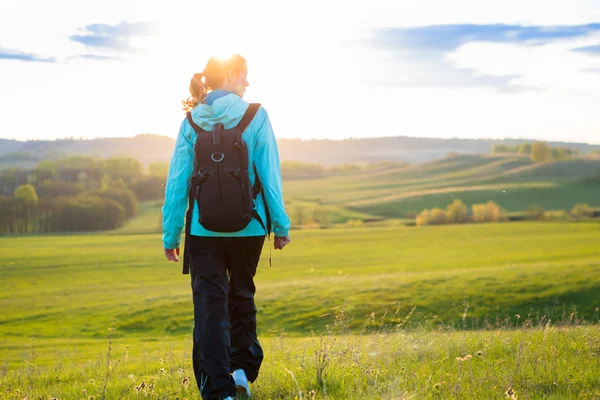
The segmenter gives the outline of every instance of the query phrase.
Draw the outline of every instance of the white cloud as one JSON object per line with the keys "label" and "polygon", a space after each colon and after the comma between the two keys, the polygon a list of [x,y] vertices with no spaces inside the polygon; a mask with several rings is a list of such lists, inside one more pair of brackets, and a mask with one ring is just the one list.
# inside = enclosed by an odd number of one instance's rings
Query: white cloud
{"label": "white cloud", "polygon": [[571,51],[587,43],[590,39],[555,42],[544,45],[531,46],[523,44],[513,44],[474,42],[465,44],[452,53],[447,55],[446,60],[458,68],[473,69],[478,73],[484,75],[505,76],[516,75],[520,77],[511,82],[517,85],[548,90],[592,90],[600,89],[600,74],[593,74],[586,71],[598,64],[598,58],[584,53]]}

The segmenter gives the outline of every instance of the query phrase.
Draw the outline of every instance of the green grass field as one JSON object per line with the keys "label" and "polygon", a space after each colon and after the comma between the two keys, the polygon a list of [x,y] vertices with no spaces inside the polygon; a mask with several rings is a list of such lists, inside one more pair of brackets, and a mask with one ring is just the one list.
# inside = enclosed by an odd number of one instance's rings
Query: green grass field
{"label": "green grass field", "polygon": [[[503,398],[508,387],[513,387],[521,398],[600,398],[599,370],[600,348],[598,323],[600,302],[600,224],[596,222],[560,223],[543,222],[410,228],[402,226],[295,231],[292,244],[282,252],[273,252],[273,267],[268,266],[269,249],[265,248],[257,278],[259,334],[269,352],[263,373],[255,386],[258,399],[311,398],[310,390],[316,390],[316,398],[354,399],[381,398]],[[103,396],[109,331],[114,320],[112,373],[107,384],[106,398],[138,398],[134,387],[142,381],[155,384],[150,398],[196,398],[181,382],[191,374],[189,359],[192,311],[189,277],[181,275],[179,265],[164,262],[159,234],[89,234],[76,236],[39,236],[0,238],[0,358],[0,392],[20,390],[22,397],[71,399]],[[324,379],[317,379],[318,357],[326,351],[330,360]],[[336,342],[328,351],[319,343],[321,335],[328,344]]]}
{"label": "green grass field", "polygon": [[[444,207],[457,198],[469,205],[493,200],[513,214],[536,204],[548,210],[569,209],[578,202],[600,207],[600,160],[573,160],[534,165],[525,156],[456,156],[422,165],[384,165],[351,172],[336,172],[324,178],[286,181],[283,186],[292,214],[300,210],[308,215],[327,214],[332,229],[292,231],[293,243],[282,252],[273,252],[273,266],[268,266],[269,249],[266,244],[256,279],[259,334],[267,355],[259,379],[252,388],[257,399],[479,399],[510,398],[510,387],[517,399],[600,399],[600,221],[518,222],[497,224],[406,227],[402,218],[425,208]],[[181,266],[163,260],[160,236],[160,202],[141,203],[138,215],[119,230],[100,234],[0,237],[0,399],[197,399],[191,363],[192,304],[189,277],[181,274]],[[375,221],[363,228],[338,225],[350,220]]]}

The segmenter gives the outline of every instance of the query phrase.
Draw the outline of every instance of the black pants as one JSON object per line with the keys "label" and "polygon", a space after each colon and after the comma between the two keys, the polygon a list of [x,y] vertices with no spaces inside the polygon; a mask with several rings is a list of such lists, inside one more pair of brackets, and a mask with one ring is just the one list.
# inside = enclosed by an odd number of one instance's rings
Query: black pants
{"label": "black pants", "polygon": [[254,301],[255,287],[254,278],[264,242],[264,236],[256,237],[216,238],[191,236],[189,243],[191,260],[191,275],[195,322],[193,338],[193,366],[197,383],[204,400],[220,400],[228,396],[236,396],[235,383],[229,373],[240,368],[244,370],[250,383],[257,378],[263,358],[263,351],[257,339],[256,328],[256,309]]}

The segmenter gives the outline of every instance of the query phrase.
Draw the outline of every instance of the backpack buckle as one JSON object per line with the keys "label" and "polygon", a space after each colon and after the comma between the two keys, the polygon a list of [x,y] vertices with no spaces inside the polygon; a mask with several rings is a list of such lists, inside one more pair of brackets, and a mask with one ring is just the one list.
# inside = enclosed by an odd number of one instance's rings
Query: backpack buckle
{"label": "backpack buckle", "polygon": [[220,145],[221,143],[221,133],[224,129],[224,125],[222,123],[218,123],[213,126],[212,135],[212,144],[215,145]]}

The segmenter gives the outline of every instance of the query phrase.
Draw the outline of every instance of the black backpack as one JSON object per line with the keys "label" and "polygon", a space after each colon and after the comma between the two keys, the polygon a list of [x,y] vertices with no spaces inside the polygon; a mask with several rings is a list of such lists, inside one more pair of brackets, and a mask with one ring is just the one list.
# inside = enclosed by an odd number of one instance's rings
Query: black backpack
{"label": "black backpack", "polygon": [[[190,236],[191,218],[194,202],[198,203],[199,215],[199,222],[205,229],[215,232],[237,232],[247,227],[252,218],[256,218],[265,230],[266,234],[270,235],[271,222],[268,209],[260,181],[254,165],[255,185],[251,186],[248,173],[249,164],[247,144],[242,140],[242,135],[254,117],[260,106],[258,103],[252,103],[236,127],[225,130],[223,124],[217,123],[210,132],[202,129],[192,120],[191,113],[187,113],[187,119],[197,135],[197,139],[194,149],[194,170],[192,175],[189,199],[189,206],[186,218],[186,238]],[[266,225],[254,208],[254,200],[262,193],[267,218]],[[187,273],[187,261],[184,253],[184,273]]]}

